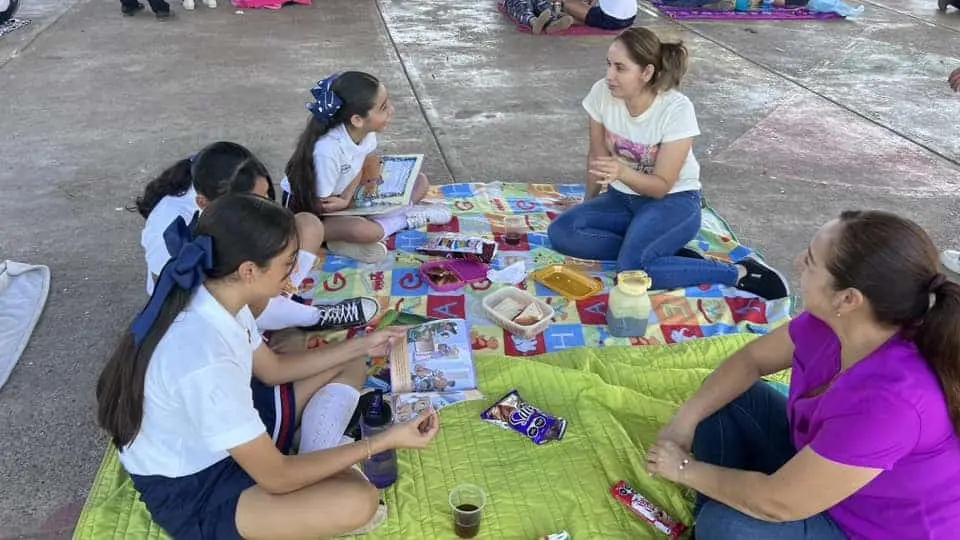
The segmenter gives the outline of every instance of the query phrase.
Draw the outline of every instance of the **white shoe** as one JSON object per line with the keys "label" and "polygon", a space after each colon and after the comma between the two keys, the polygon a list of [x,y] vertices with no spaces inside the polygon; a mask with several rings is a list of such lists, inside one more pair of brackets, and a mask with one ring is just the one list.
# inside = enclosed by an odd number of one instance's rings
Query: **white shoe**
{"label": "white shoe", "polygon": [[339,241],[327,242],[327,250],[337,255],[366,263],[380,263],[387,259],[388,252],[386,246],[383,242],[363,243],[359,243]]}
{"label": "white shoe", "polygon": [[204,0],[204,5],[208,8],[213,9],[217,7],[217,0]]}
{"label": "white shoe", "polygon": [[941,262],[945,268],[954,273],[960,274],[960,251],[956,250],[945,250],[941,255]]}
{"label": "white shoe", "polygon": [[443,225],[449,223],[452,219],[452,212],[444,205],[417,205],[410,208],[406,213],[407,229],[418,229],[430,224]]}
{"label": "white shoe", "polygon": [[190,11],[195,10],[195,0],[183,0],[182,4],[184,9]]}

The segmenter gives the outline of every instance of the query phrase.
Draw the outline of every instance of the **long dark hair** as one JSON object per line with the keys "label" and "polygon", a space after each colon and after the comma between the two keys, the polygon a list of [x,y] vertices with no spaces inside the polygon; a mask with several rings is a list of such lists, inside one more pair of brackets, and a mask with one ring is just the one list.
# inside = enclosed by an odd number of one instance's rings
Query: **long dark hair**
{"label": "long dark hair", "polygon": [[620,34],[616,40],[623,44],[632,60],[642,68],[648,65],[654,65],[654,74],[649,84],[655,91],[666,91],[678,87],[687,70],[688,50],[682,41],[676,42],[662,42],[655,33],[645,27],[632,27]]}
{"label": "long dark hair", "polygon": [[956,431],[960,434],[960,285],[949,281],[939,270],[938,252],[930,237],[918,224],[890,213],[878,211],[847,211],[840,215],[841,230],[832,254],[826,266],[833,277],[836,291],[854,287],[868,299],[875,318],[880,323],[903,328],[905,336],[913,339],[918,349],[940,379]]}
{"label": "long dark hair", "polygon": [[[232,275],[243,262],[250,261],[264,268],[292,242],[297,242],[297,233],[293,214],[275,203],[249,194],[231,194],[217,199],[200,215],[194,235],[211,237],[214,251],[212,268],[206,272],[207,279],[219,279]],[[138,349],[131,330],[126,331],[100,375],[96,389],[98,404],[98,424],[110,435],[112,442],[120,449],[132,442],[140,428],[143,414],[145,381],[148,365],[157,345],[189,301],[193,292],[176,287],[164,301],[159,315]]]}
{"label": "long dark hair", "polygon": [[162,172],[157,178],[148,183],[142,195],[136,199],[134,210],[146,219],[164,196],[184,196],[191,186],[199,193],[211,201],[227,193],[250,193],[254,188],[258,178],[266,178],[270,186],[270,197],[274,198],[272,181],[266,168],[248,149],[236,143],[221,141],[208,145],[192,158],[182,159]]}
{"label": "long dark hair", "polygon": [[316,142],[336,126],[349,123],[354,114],[365,118],[375,106],[380,82],[376,77],[367,73],[354,71],[348,71],[339,75],[330,88],[344,104],[329,120],[323,120],[311,115],[298,139],[295,151],[287,163],[285,171],[291,189],[290,208],[295,211],[317,212],[314,203],[316,196],[316,171],[313,154]]}

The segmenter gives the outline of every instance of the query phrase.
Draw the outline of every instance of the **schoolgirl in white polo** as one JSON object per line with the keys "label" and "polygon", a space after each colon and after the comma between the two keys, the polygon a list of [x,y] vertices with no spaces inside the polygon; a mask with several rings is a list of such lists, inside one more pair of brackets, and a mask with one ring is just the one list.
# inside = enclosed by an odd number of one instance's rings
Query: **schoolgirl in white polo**
{"label": "schoolgirl in white polo", "polygon": [[[197,154],[179,161],[165,170],[145,187],[143,194],[136,201],[136,209],[146,220],[141,236],[147,267],[146,294],[151,294],[157,277],[170,256],[163,238],[164,231],[178,216],[190,223],[198,212],[222,195],[229,193],[251,193],[274,200],[273,185],[266,167],[245,147],[234,142],[220,141],[206,146]],[[305,327],[318,330],[331,330],[365,325],[376,316],[380,305],[375,299],[364,297],[353,298],[331,305],[310,306],[280,295],[259,309],[254,309],[258,327],[262,331],[271,331],[294,327]],[[298,253],[297,268],[291,275],[291,286],[297,288],[315,264],[324,242],[324,228],[319,218],[309,212],[295,215],[301,247]]]}
{"label": "schoolgirl in white polo", "polygon": [[[432,411],[410,424],[400,424],[375,437],[356,442],[342,437],[358,402],[365,371],[365,354],[381,354],[401,332],[377,332],[351,342],[355,348],[333,355],[311,350],[279,357],[262,344],[248,305],[268,300],[280,293],[295,263],[298,245],[294,215],[275,203],[252,195],[230,194],[216,200],[200,215],[193,234],[181,217],[163,234],[172,257],[162,270],[149,303],[131,325],[102,372],[97,386],[98,420],[120,452],[120,461],[131,477],[154,521],[175,539],[327,538],[350,532],[367,524],[379,509],[377,490],[352,466],[377,453],[394,448],[424,448],[439,431],[438,417]],[[291,454],[293,431],[302,415],[300,453]]]}

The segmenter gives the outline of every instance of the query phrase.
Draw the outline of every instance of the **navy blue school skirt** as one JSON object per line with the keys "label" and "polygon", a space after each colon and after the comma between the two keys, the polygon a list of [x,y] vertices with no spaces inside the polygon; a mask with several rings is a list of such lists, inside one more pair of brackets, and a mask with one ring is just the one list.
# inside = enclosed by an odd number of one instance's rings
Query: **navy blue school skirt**
{"label": "navy blue school skirt", "polygon": [[[236,526],[236,509],[240,494],[256,483],[230,456],[213,465],[187,477],[172,478],[156,475],[146,476],[130,475],[153,520],[176,540],[237,540],[242,539]],[[296,417],[293,383],[273,387],[252,379],[251,383],[254,404],[268,432],[273,438],[279,450],[285,454],[290,452],[294,436]]]}
{"label": "navy blue school skirt", "polygon": [[631,17],[627,19],[619,19],[606,14],[598,5],[594,5],[588,12],[583,23],[587,26],[607,30],[618,30],[627,28],[633,25],[635,17]]}

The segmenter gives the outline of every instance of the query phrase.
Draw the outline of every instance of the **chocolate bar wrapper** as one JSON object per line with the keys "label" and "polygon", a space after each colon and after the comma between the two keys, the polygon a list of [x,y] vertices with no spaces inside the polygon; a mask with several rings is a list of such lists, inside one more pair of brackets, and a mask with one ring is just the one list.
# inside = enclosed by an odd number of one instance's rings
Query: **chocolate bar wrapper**
{"label": "chocolate bar wrapper", "polygon": [[688,528],[682,523],[673,518],[657,507],[635,490],[625,481],[620,481],[611,488],[611,494],[640,518],[646,521],[673,540],[677,540]]}
{"label": "chocolate bar wrapper", "polygon": [[470,260],[487,264],[492,263],[497,251],[497,243],[482,238],[450,233],[429,236],[425,244],[416,250],[422,253],[454,259]]}
{"label": "chocolate bar wrapper", "polygon": [[548,415],[521,398],[517,390],[513,390],[481,414],[481,419],[490,422],[506,429],[511,429],[522,434],[538,445],[555,440],[562,440],[566,429],[567,423],[565,419]]}

